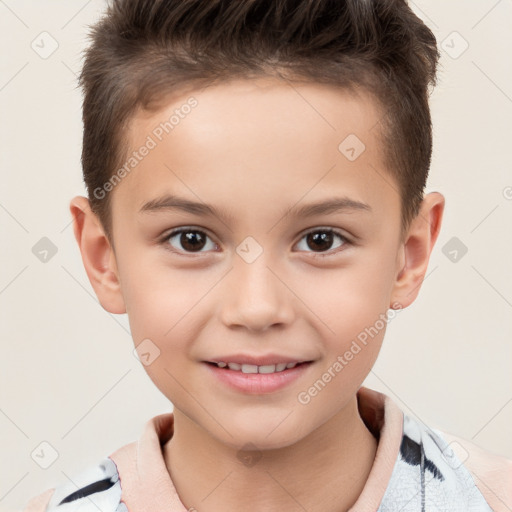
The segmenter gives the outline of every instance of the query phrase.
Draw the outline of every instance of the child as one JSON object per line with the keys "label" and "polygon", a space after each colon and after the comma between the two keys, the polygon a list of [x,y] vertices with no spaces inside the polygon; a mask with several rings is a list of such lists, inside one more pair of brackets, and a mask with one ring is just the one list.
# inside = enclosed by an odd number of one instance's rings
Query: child
{"label": "child", "polygon": [[433,146],[427,88],[435,83],[438,52],[435,37],[402,0],[114,0],[94,30],[82,73],[84,134],[82,162],[89,198],[75,197],[70,204],[76,237],[88,277],[104,309],[115,314],[127,313],[135,346],[148,375],[175,408],[148,421],[140,439],[118,449],[82,473],[29,501],[26,511],[180,512],[255,511],[503,511],[512,509],[512,462],[410,418],[386,395],[362,386],[381,349],[387,322],[417,298],[441,224],[445,199],[438,191],[423,195]]}

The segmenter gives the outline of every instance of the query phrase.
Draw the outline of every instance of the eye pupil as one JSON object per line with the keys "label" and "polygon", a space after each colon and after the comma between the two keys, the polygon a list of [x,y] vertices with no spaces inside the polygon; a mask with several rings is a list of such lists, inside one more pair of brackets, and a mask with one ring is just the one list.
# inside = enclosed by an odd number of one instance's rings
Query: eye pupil
{"label": "eye pupil", "polygon": [[[182,253],[186,252],[193,253],[193,252],[202,253],[204,248],[207,244],[209,236],[200,230],[190,229],[180,229],[173,232],[165,237],[161,243],[166,245],[173,246],[172,239],[176,239],[175,243],[182,247],[176,247],[174,252]],[[315,231],[311,231],[303,236],[302,240],[304,240],[309,249],[316,253],[324,253],[331,254],[335,236],[341,239],[341,247],[350,244],[343,235],[331,229],[318,229]],[[318,256],[325,256],[322,254],[318,254]]]}
{"label": "eye pupil", "polygon": [[201,250],[204,246],[205,242],[205,238],[200,232],[196,231],[188,231],[182,233],[180,238],[180,242],[183,248],[187,250]]}
{"label": "eye pupil", "polygon": [[[311,233],[307,235],[308,246],[311,242],[316,245],[320,244],[320,250],[329,249],[332,244],[333,234],[332,232],[317,232]],[[315,248],[310,245],[310,246],[314,251]],[[325,242],[327,242],[327,247],[325,246]]]}

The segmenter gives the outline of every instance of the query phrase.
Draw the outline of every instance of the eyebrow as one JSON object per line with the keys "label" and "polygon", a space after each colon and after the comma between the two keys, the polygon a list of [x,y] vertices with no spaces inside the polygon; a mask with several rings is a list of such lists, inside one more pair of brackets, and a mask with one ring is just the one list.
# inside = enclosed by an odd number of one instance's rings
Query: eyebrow
{"label": "eyebrow", "polygon": [[[229,220],[233,220],[234,216],[226,214],[205,203],[192,201],[175,195],[168,194],[158,198],[150,200],[143,204],[139,211],[141,213],[154,213],[162,211],[168,211],[177,210],[201,216],[212,216],[223,219]],[[368,204],[345,197],[333,197],[317,202],[308,204],[298,207],[293,207],[284,212],[282,216],[289,215],[297,217],[309,217],[337,213],[350,213],[356,211],[364,211],[371,212],[372,208]]]}

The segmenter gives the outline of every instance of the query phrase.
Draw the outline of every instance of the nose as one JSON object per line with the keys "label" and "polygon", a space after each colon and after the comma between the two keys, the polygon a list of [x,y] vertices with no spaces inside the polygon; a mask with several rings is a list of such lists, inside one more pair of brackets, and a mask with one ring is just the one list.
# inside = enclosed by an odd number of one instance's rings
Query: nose
{"label": "nose", "polygon": [[243,327],[251,331],[265,331],[274,326],[282,327],[291,323],[294,317],[293,301],[293,294],[287,286],[284,279],[269,264],[268,260],[261,255],[255,262],[248,263],[239,257],[234,263],[234,267],[226,277],[225,288],[222,292],[223,296],[221,303],[221,320],[228,327]]}

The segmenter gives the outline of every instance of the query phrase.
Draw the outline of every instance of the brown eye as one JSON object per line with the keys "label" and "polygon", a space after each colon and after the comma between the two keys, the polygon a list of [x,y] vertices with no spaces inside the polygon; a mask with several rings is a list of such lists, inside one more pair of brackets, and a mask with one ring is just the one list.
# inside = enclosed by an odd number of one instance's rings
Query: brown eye
{"label": "brown eye", "polygon": [[[173,231],[162,240],[162,243],[169,245],[177,252],[206,252],[201,250],[208,245],[209,237],[202,231],[189,228],[184,228]],[[211,248],[213,249],[217,246],[210,241]],[[170,242],[175,239],[173,243]]]}
{"label": "brown eye", "polygon": [[[307,248],[312,250],[307,252],[321,253],[349,244],[349,242],[346,237],[331,229],[316,229],[305,234],[302,240],[305,240],[305,244]],[[341,243],[339,243],[333,247],[336,239],[342,240]]]}

